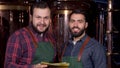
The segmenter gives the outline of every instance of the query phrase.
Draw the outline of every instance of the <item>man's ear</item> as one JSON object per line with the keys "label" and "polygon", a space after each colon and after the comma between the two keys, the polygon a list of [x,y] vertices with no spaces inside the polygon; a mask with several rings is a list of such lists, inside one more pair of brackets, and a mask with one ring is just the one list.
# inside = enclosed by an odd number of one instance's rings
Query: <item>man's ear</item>
{"label": "man's ear", "polygon": [[29,21],[32,22],[32,15],[29,15]]}
{"label": "man's ear", "polygon": [[50,19],[50,24],[52,24],[52,19]]}
{"label": "man's ear", "polygon": [[86,22],[85,27],[86,29],[88,26],[88,22]]}
{"label": "man's ear", "polygon": [[50,25],[52,25],[52,19],[50,19],[49,23],[50,21]]}

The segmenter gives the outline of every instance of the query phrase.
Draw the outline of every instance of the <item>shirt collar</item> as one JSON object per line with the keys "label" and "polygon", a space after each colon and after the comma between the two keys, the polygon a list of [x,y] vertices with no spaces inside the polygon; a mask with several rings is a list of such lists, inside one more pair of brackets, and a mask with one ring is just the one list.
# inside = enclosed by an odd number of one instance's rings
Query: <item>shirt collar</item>
{"label": "shirt collar", "polygon": [[[85,36],[84,36],[79,40],[76,42],[81,42],[79,41],[84,42],[86,38],[88,35],[86,33]],[[68,42],[69,42],[69,43],[73,41],[72,36]]]}

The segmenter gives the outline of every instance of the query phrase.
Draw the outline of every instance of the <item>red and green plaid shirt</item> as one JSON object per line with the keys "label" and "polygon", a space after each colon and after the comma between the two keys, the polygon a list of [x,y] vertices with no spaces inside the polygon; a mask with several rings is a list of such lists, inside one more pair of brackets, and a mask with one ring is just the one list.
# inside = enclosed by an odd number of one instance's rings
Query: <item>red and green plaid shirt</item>
{"label": "red and green plaid shirt", "polygon": [[[6,52],[5,59],[4,67],[7,68],[31,68],[34,66],[32,65],[31,64],[31,63],[33,59],[35,53],[35,49],[34,42],[33,43],[32,38],[29,32],[24,28],[23,28],[19,30],[15,32],[15,33],[11,35],[8,41],[7,46]],[[48,39],[52,40],[49,42],[55,43],[54,39],[52,35],[47,33],[42,37],[37,33],[33,30],[31,26],[28,26],[32,32],[34,36],[36,41],[38,42],[42,41],[46,41],[46,42],[50,40]]]}

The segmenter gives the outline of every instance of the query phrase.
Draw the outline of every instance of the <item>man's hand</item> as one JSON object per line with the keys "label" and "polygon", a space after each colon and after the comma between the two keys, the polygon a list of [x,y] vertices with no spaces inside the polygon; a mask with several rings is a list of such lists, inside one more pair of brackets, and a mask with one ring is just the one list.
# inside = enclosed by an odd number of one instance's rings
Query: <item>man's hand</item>
{"label": "man's hand", "polygon": [[48,66],[49,65],[44,65],[39,63],[39,64],[34,65],[34,67],[32,68],[47,68]]}

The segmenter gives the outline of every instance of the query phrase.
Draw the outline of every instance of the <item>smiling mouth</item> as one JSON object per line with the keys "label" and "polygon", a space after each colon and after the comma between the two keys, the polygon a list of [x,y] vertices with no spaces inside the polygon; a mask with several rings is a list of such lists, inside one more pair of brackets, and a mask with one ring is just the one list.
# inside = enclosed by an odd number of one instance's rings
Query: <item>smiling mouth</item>
{"label": "smiling mouth", "polygon": [[74,31],[72,32],[79,32],[79,30],[80,29],[76,28],[71,29]]}

